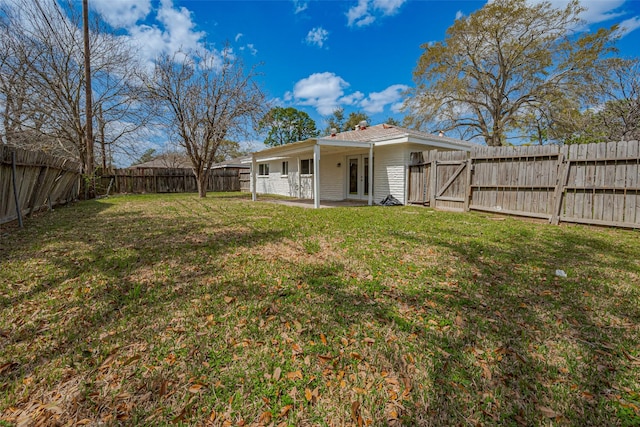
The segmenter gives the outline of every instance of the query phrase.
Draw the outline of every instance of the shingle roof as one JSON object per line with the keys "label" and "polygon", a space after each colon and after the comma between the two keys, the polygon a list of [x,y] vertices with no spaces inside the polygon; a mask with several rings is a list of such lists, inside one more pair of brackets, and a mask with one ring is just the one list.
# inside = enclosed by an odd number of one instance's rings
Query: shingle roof
{"label": "shingle roof", "polygon": [[364,129],[341,132],[334,135],[328,135],[321,138],[326,139],[333,139],[343,141],[366,142],[371,142],[383,140],[388,140],[400,137],[413,137],[432,140],[437,139],[467,145],[474,145],[458,139],[435,135],[420,131],[412,130],[393,125],[379,124]]}
{"label": "shingle roof", "polygon": [[168,154],[164,154],[150,161],[139,164],[133,165],[129,168],[189,168],[189,170],[192,166],[190,160],[184,156],[179,155],[170,153]]}

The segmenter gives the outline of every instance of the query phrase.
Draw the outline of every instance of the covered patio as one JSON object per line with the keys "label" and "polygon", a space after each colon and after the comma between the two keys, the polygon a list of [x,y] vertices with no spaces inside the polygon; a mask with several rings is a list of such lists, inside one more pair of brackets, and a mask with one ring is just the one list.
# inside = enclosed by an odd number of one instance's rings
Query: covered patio
{"label": "covered patio", "polygon": [[[338,186],[341,193],[344,182],[342,170],[342,160],[336,163],[337,172],[330,173],[328,165],[322,165],[323,159],[347,158],[351,156],[367,156],[366,159],[373,159],[374,153],[374,144],[370,142],[363,142],[339,140],[327,138],[318,138],[293,143],[256,153],[252,157],[252,200],[257,201],[258,185],[258,180],[261,175],[259,165],[277,162],[287,163],[288,168],[288,162],[295,163],[294,180],[299,200],[295,202],[308,207],[311,201],[313,208],[328,207],[342,201],[344,206],[350,203],[354,206],[361,206],[365,203],[358,199],[350,199],[343,197],[338,200],[321,199],[321,174],[324,173],[325,177],[330,177],[333,182],[328,182],[325,187]],[[362,183],[361,188],[373,189],[373,161],[367,161],[366,165],[355,165],[360,169],[366,167],[367,171],[362,171],[362,181],[367,180],[366,184]],[[312,198],[308,199],[303,196],[304,181],[310,181]],[[373,205],[373,191],[367,191],[366,195],[366,205]],[[356,193],[361,195],[365,192],[361,189],[356,189]],[[289,177],[288,172],[281,177]],[[306,165],[310,167],[305,171]]]}

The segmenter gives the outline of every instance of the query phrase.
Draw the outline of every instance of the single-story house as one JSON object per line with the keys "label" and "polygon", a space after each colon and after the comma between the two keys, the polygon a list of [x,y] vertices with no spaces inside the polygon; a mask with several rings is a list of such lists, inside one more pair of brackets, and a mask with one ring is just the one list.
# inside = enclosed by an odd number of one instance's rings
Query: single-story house
{"label": "single-story house", "polygon": [[274,147],[252,153],[251,185],[252,197],[255,201],[258,194],[273,194],[314,200],[314,206],[319,208],[321,200],[336,201],[351,199],[367,200],[370,205],[392,195],[403,204],[407,204],[408,182],[408,170],[411,152],[431,150],[459,150],[470,151],[474,144],[461,140],[408,129],[392,125],[382,124],[369,127],[363,122],[353,130]]}

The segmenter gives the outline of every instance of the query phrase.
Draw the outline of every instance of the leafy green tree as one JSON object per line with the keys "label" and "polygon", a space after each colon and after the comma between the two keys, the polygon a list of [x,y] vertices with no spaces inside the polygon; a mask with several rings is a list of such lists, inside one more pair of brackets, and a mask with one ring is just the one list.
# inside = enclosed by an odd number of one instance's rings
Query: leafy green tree
{"label": "leafy green tree", "polygon": [[520,127],[525,120],[524,116],[545,105],[560,93],[569,94],[571,99],[585,99],[592,87],[591,83],[597,75],[605,54],[611,53],[615,27],[575,36],[574,28],[581,23],[579,16],[582,10],[577,0],[573,0],[563,9],[555,9],[550,2],[530,4],[527,0],[496,0],[486,4],[483,8],[467,17],[456,21],[448,30],[445,41],[422,45],[424,51],[414,72],[415,87],[405,107],[409,112],[407,119],[408,125],[421,129],[428,125],[446,131],[455,129],[466,132],[469,138],[482,137],[490,147],[506,144],[508,131]]}
{"label": "leafy green tree", "polygon": [[216,155],[215,160],[216,163],[221,162],[232,159],[249,155],[250,151],[242,148],[240,144],[236,141],[229,140],[225,140],[220,146]]}
{"label": "leafy green tree", "polygon": [[331,130],[334,129],[338,132],[340,132],[343,130],[345,117],[344,116],[344,108],[336,108],[330,116],[326,117],[325,120],[327,122],[327,126],[324,133],[327,134],[331,134]]}
{"label": "leafy green tree", "polygon": [[139,164],[145,163],[152,160],[156,157],[156,151],[154,148],[150,148],[146,150],[145,150],[142,155],[138,158],[138,160],[133,163],[134,165]]}
{"label": "leafy green tree", "polygon": [[351,112],[348,117],[344,124],[343,131],[353,130],[360,122],[364,121],[370,124],[370,118],[364,113],[359,111],[357,112]]}
{"label": "leafy green tree", "polygon": [[396,126],[401,126],[401,124],[399,121],[392,117],[387,118],[384,123],[385,123],[389,125]]}
{"label": "leafy green tree", "polygon": [[318,135],[315,122],[308,114],[304,112],[291,107],[274,107],[261,119],[258,125],[258,130],[260,133],[267,131],[267,136],[264,142],[266,146],[277,146],[303,140],[314,137]]}
{"label": "leafy green tree", "polygon": [[325,119],[327,123],[327,127],[324,132],[327,134],[331,133],[331,129],[335,129],[339,132],[354,130],[355,126],[364,121],[370,124],[370,118],[364,113],[359,111],[350,113],[346,119],[345,118],[344,108],[337,108],[330,116]]}

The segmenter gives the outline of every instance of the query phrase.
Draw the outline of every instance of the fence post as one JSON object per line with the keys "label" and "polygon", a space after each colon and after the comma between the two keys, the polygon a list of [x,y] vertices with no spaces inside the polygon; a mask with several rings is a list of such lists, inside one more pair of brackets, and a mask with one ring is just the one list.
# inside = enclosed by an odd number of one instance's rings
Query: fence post
{"label": "fence post", "polygon": [[12,178],[14,197],[16,207],[16,211],[19,225],[20,228],[23,228],[23,222],[20,208],[18,191],[17,189],[16,166],[16,152],[12,150]]}
{"label": "fence post", "polygon": [[472,171],[473,165],[472,158],[469,157],[466,161],[467,163],[467,168],[466,181],[465,185],[466,185],[463,210],[468,213],[472,194]]}
{"label": "fence post", "polygon": [[556,187],[554,193],[554,208],[550,222],[552,224],[558,226],[562,207],[562,198],[568,177],[570,166],[570,159],[565,160],[564,154],[561,151],[558,155],[558,175]]}
{"label": "fence post", "polygon": [[436,208],[436,202],[437,180],[437,160],[435,155],[432,157],[430,173],[430,187],[429,194],[430,198],[429,203],[431,208]]}

